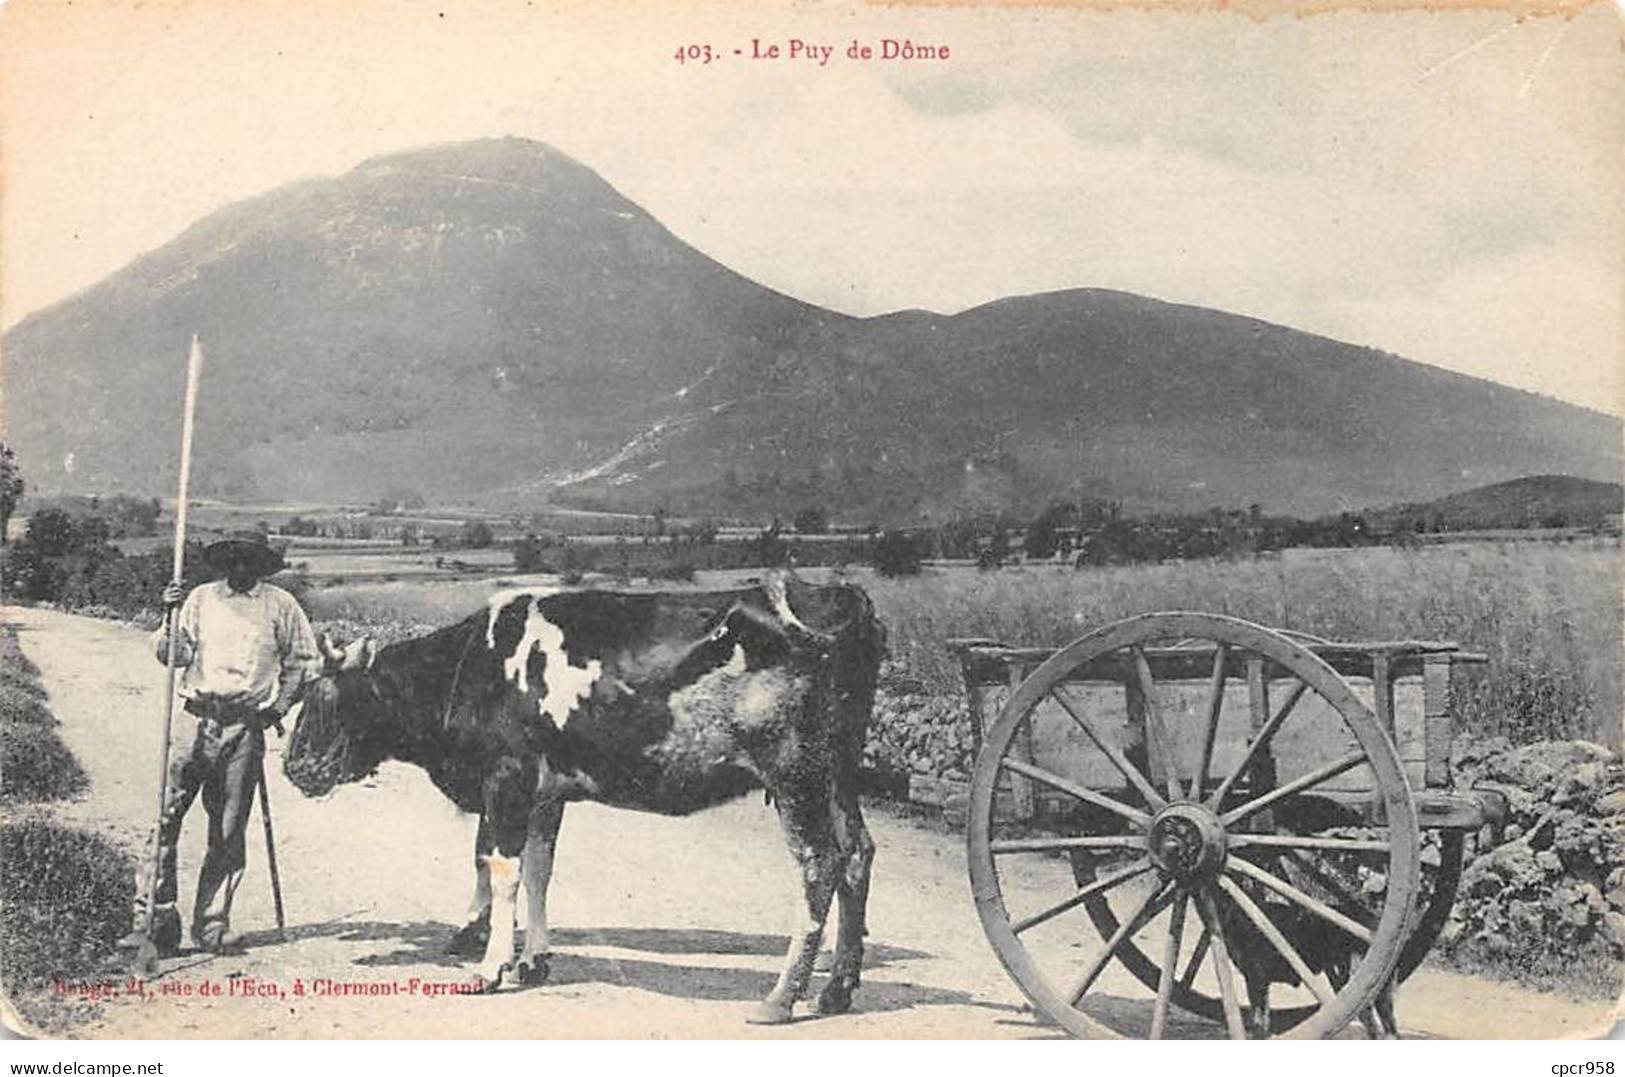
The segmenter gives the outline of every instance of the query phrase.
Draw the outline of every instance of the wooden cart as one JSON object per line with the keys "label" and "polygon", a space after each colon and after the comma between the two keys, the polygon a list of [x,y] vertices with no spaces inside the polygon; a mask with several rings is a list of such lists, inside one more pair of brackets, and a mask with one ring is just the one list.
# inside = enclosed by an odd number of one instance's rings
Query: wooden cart
{"label": "wooden cart", "polygon": [[975,902],[988,938],[1012,978],[1040,1011],[1077,1036],[1328,1036],[1359,1015],[1371,1030],[1392,1022],[1388,990],[1417,967],[1448,917],[1461,869],[1465,835],[1503,819],[1506,805],[1494,794],[1450,791],[1448,700],[1456,671],[1486,659],[1445,642],[1333,643],[1204,613],[1155,613],[1103,627],[1058,650],[1012,647],[988,640],[953,640],[970,696],[977,757],[966,810],[969,864]]}

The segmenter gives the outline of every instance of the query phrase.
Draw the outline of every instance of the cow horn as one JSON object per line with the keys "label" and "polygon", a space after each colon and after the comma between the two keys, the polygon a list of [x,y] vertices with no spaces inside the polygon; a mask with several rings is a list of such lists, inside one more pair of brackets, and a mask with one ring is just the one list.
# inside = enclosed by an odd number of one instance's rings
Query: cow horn
{"label": "cow horn", "polygon": [[343,661],[343,652],[334,643],[330,636],[324,632],[319,637],[319,648],[323,657],[329,664],[336,665]]}

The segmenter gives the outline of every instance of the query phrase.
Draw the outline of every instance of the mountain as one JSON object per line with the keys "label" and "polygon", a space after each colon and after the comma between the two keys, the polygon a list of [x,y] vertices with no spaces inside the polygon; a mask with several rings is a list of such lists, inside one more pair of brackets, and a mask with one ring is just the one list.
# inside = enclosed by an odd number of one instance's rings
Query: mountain
{"label": "mountain", "polygon": [[1540,475],[1478,487],[1430,501],[1379,509],[1367,514],[1369,521],[1383,529],[1402,527],[1431,531],[1452,531],[1482,529],[1519,529],[1549,527],[1599,527],[1612,518],[1616,522],[1625,507],[1625,488],[1617,483],[1586,480],[1568,476]]}
{"label": "mountain", "polygon": [[1614,480],[1622,470],[1617,419],[1258,320],[1094,288],[1005,299],[950,316],[915,310],[860,320],[817,308],[754,284],[685,244],[583,165],[540,143],[507,138],[442,146],[370,160],[343,176],[301,182],[222,209],[95,286],[24,321],[3,337],[9,436],[35,489],[160,494],[172,488],[186,344],[195,330],[206,346],[194,483],[199,493],[243,499],[367,502],[400,487],[437,499],[518,508],[548,503],[742,516],[827,504],[838,518],[918,519],[986,509],[1030,510],[1054,496],[1108,496],[1145,509],[1252,504],[1302,515],[1446,495],[1467,481],[1494,482],[1543,471]]}

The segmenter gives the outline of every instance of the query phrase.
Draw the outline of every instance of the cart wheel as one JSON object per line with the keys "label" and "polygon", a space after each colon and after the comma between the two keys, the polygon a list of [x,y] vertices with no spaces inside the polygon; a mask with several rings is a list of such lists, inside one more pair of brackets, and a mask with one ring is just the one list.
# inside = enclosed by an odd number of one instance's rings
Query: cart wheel
{"label": "cart wheel", "polygon": [[[1464,861],[1464,832],[1447,830],[1438,832],[1438,864],[1430,864],[1424,852],[1421,862],[1420,904],[1396,965],[1395,980],[1403,982],[1421,965],[1448,920],[1458,890]],[[1358,875],[1362,865],[1367,875],[1380,871],[1383,852],[1352,855],[1341,859],[1356,862],[1354,874],[1338,869],[1337,857],[1323,858],[1295,853],[1309,874],[1302,882],[1311,893],[1334,904],[1367,929],[1375,925],[1382,904],[1361,891]],[[1213,1021],[1223,1021],[1222,1000],[1192,989],[1182,981],[1176,982],[1171,999],[1174,1005]],[[1118,959],[1147,989],[1157,990],[1160,967],[1128,938],[1118,950]],[[1101,939],[1110,939],[1121,925],[1105,896],[1094,894],[1083,905]],[[1312,1006],[1271,1010],[1271,1031],[1279,1035],[1311,1014]],[[1093,857],[1073,856],[1074,881],[1080,888],[1095,881],[1096,863]],[[1362,838],[1387,833],[1382,829],[1373,834],[1360,834]]]}
{"label": "cart wheel", "polygon": [[[1420,884],[1419,842],[1414,806],[1397,755],[1374,715],[1325,661],[1280,634],[1237,619],[1201,613],[1163,613],[1129,619],[1088,634],[1045,661],[1018,687],[985,739],[971,786],[968,843],[973,894],[986,934],[1011,977],[1040,1011],[1077,1036],[1165,1036],[1180,1019],[1171,1006],[1219,1022],[1233,1038],[1274,1033],[1303,1037],[1331,1036],[1372,1002],[1398,968]],[[1058,793],[1069,807],[1061,835],[1040,834],[994,811],[1011,779]],[[1151,672],[1180,640],[1179,666],[1203,665],[1201,703],[1182,721]],[[1079,682],[1100,684],[1119,669],[1140,703],[1142,737],[1123,738],[1106,705]],[[1257,728],[1224,766],[1214,760],[1227,696],[1244,688]],[[1063,774],[1031,760],[1040,709],[1077,731]],[[1308,868],[1329,862],[1357,888],[1352,902],[1334,896]],[[1269,685],[1283,677],[1296,680],[1276,707],[1268,707]],[[1268,1006],[1271,981],[1292,994],[1278,1010]],[[1100,938],[1067,913],[1081,906],[1092,917]],[[1207,1035],[1211,1026],[1186,1023],[1174,1035]],[[1294,756],[1287,773],[1275,778],[1277,755]],[[1351,795],[1361,818],[1349,819],[1350,782],[1366,791]],[[1351,774],[1333,797],[1331,782]],[[1311,693],[1321,706],[1298,706]],[[1114,958],[1130,975],[1113,972]]]}

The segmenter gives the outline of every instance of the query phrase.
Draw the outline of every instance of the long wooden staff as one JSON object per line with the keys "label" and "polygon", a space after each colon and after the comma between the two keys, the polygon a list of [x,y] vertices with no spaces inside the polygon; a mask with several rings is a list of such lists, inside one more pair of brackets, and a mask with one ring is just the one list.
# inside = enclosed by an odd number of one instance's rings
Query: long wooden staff
{"label": "long wooden staff", "polygon": [[278,940],[286,941],[286,920],[276,854],[271,810],[262,754],[259,765],[258,784],[258,793],[260,809],[267,850],[267,861],[273,896]]}
{"label": "long wooden staff", "polygon": [[[169,761],[177,667],[177,628],[179,609],[171,606],[166,612],[166,684],[163,697],[164,716],[158,766],[158,790],[156,822],[150,851],[141,940],[135,956],[135,964],[142,971],[150,975],[157,967],[158,950],[153,938],[163,825],[168,791]],[[171,581],[178,586],[183,579],[188,494],[196,399],[203,354],[195,334],[191,343],[184,403],[179,481],[175,522]]]}

